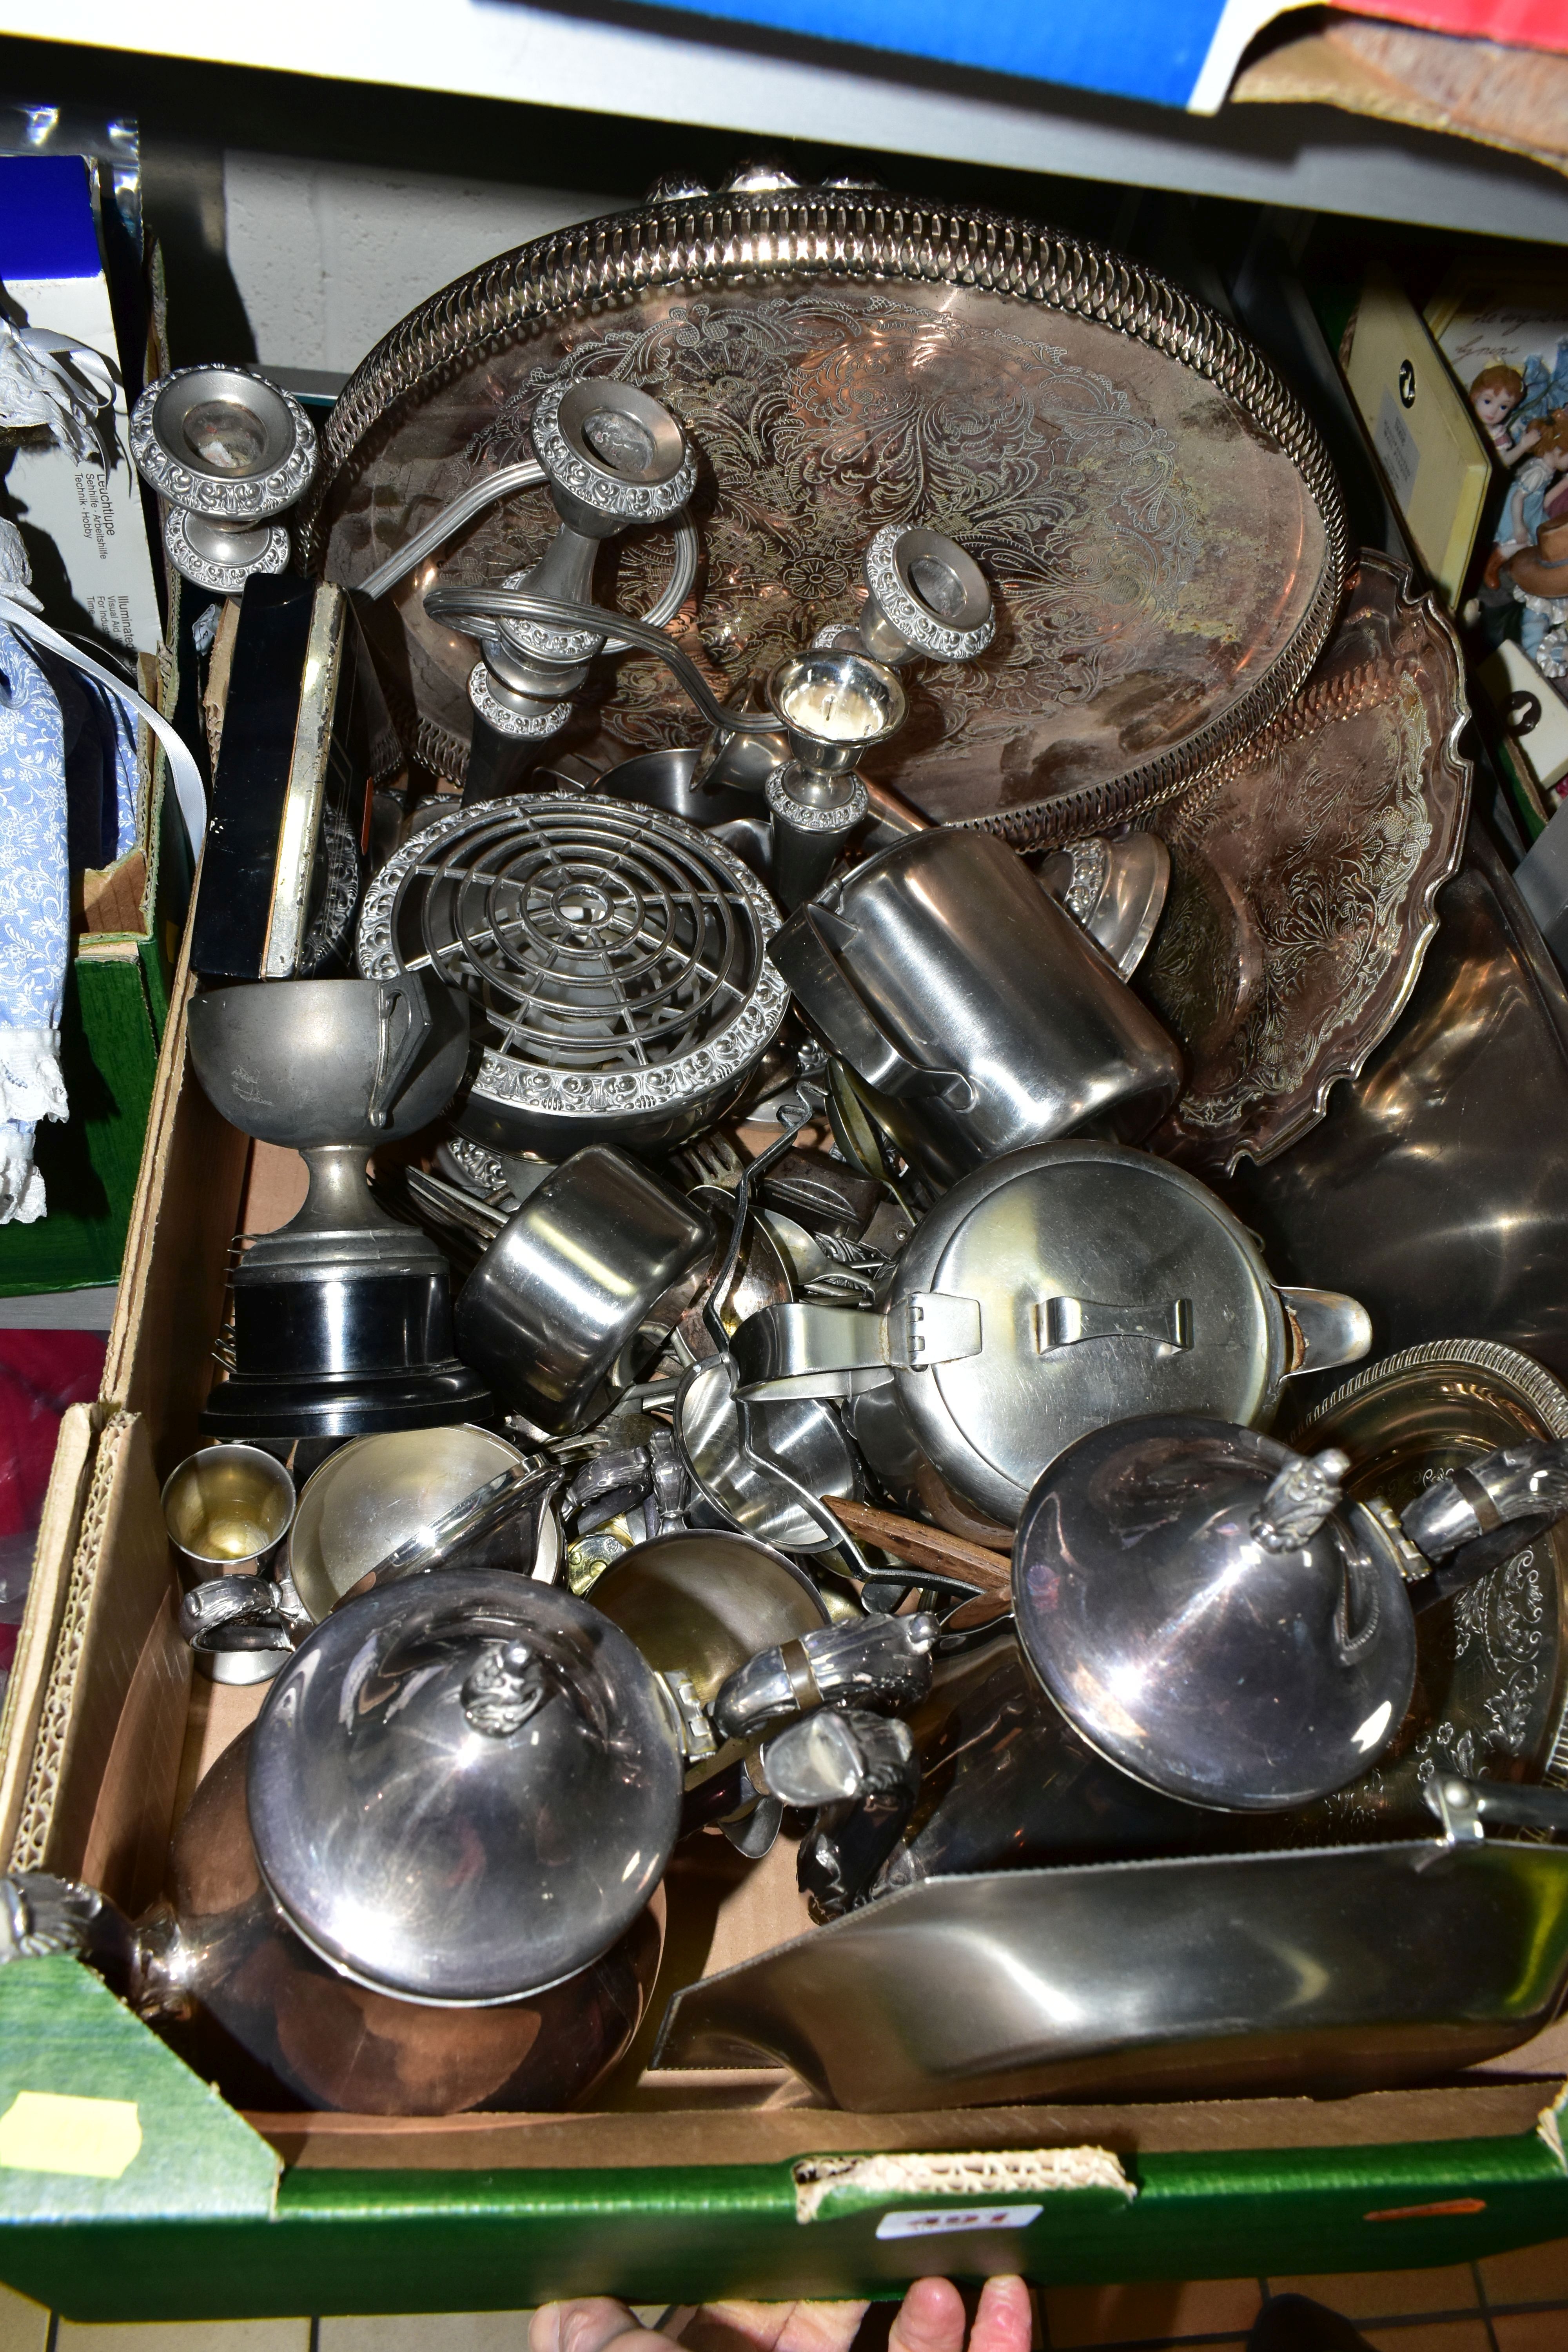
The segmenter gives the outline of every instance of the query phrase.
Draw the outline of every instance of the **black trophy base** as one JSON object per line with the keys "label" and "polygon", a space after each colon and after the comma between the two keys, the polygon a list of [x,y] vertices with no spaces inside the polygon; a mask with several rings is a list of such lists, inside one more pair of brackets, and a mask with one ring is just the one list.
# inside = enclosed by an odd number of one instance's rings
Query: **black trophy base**
{"label": "black trophy base", "polygon": [[199,1422],[204,1434],[248,1441],[346,1437],[435,1426],[486,1418],[493,1410],[493,1398],[481,1378],[454,1358],[441,1364],[413,1370],[291,1378],[237,1374],[216,1385]]}

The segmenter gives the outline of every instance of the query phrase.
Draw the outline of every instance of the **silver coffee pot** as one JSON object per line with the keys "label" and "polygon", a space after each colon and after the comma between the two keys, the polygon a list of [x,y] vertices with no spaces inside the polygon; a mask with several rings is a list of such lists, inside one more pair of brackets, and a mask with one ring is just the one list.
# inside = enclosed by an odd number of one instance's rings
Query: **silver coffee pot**
{"label": "silver coffee pot", "polygon": [[306,2104],[377,2113],[451,2113],[479,2105],[542,2109],[582,2098],[628,2045],[651,1988],[662,1941],[662,1914],[650,1908],[679,1827],[682,1768],[673,1717],[654,1675],[625,1633],[582,1601],[509,1572],[447,1570],[374,1591],[326,1619],[272,1685],[259,1718],[226,1749],[202,1782],[174,1839],[172,1895],[132,1928],[100,1895],[37,1874],[0,1883],[0,1961],[44,1949],[72,1950],[98,1965],[149,2020],[217,2030]]}
{"label": "silver coffee pot", "polygon": [[1383,1502],[1341,1502],[1347,1456],[1331,1449],[1308,1459],[1255,1431],[1189,1415],[1148,1415],[1088,1434],[1058,1457],[1032,1490],[1015,1540],[1013,1590],[1018,1635],[1028,1660],[1058,1708],[1100,1755],[1156,1790],[1194,1804],[1247,1812],[1302,1806],[1363,1776],[1396,1735],[1412,1701],[1416,1659],[1414,1609],[1446,1596],[1532,1540],[1568,1511],[1568,1441],[1532,1441],[1500,1449],[1434,1482],[1398,1517]]}
{"label": "silver coffee pot", "polygon": [[903,1152],[941,1186],[1003,1154],[1085,1129],[1132,1142],[1150,1129],[1179,1093],[1184,1067],[1174,1042],[1088,936],[1005,843],[987,834],[938,826],[908,836],[854,868],[784,923],[770,950],[805,1017],[872,1091],[879,1115]]}

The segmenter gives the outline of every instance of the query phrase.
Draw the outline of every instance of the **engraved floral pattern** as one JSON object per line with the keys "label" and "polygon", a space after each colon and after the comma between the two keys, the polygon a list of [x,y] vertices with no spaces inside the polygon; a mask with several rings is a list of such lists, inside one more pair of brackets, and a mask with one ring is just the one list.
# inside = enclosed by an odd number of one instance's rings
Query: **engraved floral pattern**
{"label": "engraved floral pattern", "polygon": [[[1012,626],[1003,658],[982,668],[936,672],[925,681],[947,739],[963,729],[968,742],[1005,730],[1028,698],[1062,705],[1090,698],[1130,656],[1092,617],[1085,585],[1168,606],[1191,576],[1196,551],[1194,520],[1177,475],[1175,436],[1136,410],[1126,390],[1039,341],[986,334],[1024,364],[1014,386],[974,366],[976,331],[889,296],[841,299],[778,296],[738,310],[701,299],[678,304],[654,323],[605,330],[566,359],[526,373],[468,450],[473,463],[510,464],[529,453],[528,421],[545,389],[584,374],[626,377],[664,399],[686,423],[712,478],[702,523],[710,576],[727,612],[721,643],[707,643],[688,614],[683,637],[721,689],[741,675],[761,676],[864,593],[859,558],[869,528],[921,522],[985,551],[989,565],[1007,583]],[[624,667],[618,731],[640,749],[688,740],[691,714],[656,664],[641,661]],[[1110,583],[1099,540],[1110,510],[1120,572]]]}
{"label": "engraved floral pattern", "polygon": [[1334,1078],[1356,1073],[1405,1004],[1436,920],[1432,900],[1458,862],[1468,799],[1468,767],[1453,748],[1466,712],[1453,635],[1428,601],[1410,598],[1392,565],[1364,555],[1329,653],[1293,706],[1211,782],[1152,821],[1172,847],[1172,894],[1142,977],[1188,1056],[1187,1087],[1158,1133],[1155,1146],[1197,1169],[1230,1171],[1244,1152],[1261,1161],[1284,1148],[1321,1116]]}
{"label": "engraved floral pattern", "polygon": [[[1300,1838],[1431,1834],[1436,1825],[1421,1797],[1444,1759],[1466,1774],[1531,1780],[1563,1779],[1563,1647],[1568,1576],[1568,1532],[1558,1528],[1521,1550],[1446,1603],[1417,1614],[1415,1690],[1404,1726],[1375,1769],[1300,1818],[1293,1830]],[[1295,1428],[1291,1443],[1306,1450],[1341,1444],[1352,1457],[1346,1493],[1361,1500],[1378,1495],[1398,1511],[1433,1481],[1503,1443],[1568,1434],[1568,1394],[1531,1360],[1492,1343],[1455,1340],[1412,1349],[1353,1376]]]}
{"label": "engraved floral pattern", "polygon": [[1419,1834],[1421,1821],[1411,1816],[1412,1802],[1443,1763],[1453,1762],[1463,1774],[1508,1778],[1538,1777],[1561,1631],[1560,1604],[1552,1565],[1531,1547],[1496,1569],[1429,1621],[1419,1621],[1420,1655],[1416,1697],[1404,1732],[1381,1768],[1324,1802],[1328,1816],[1367,1826],[1383,1822]]}
{"label": "engraved floral pattern", "polygon": [[[879,528],[922,522],[956,539],[988,572],[998,599],[996,638],[978,660],[919,672],[910,722],[879,757],[877,771],[933,816],[1039,827],[1023,814],[1043,798],[1092,795],[1223,724],[1292,656],[1336,561],[1331,532],[1297,467],[1231,394],[1097,320],[1055,314],[953,286],[892,282],[651,289],[629,300],[542,321],[500,353],[474,353],[392,418],[360,471],[333,487],[329,575],[352,584],[483,473],[529,456],[528,424],[541,395],[575,378],[605,374],[641,384],[679,416],[700,457],[695,516],[707,563],[675,631],[721,694],[757,685],[774,663],[853,613],[864,591],[861,557]],[[422,612],[428,575],[413,577],[375,607],[369,623],[422,755],[456,776],[463,767],[470,649]],[[570,747],[607,765],[628,751],[691,740],[693,715],[659,666],[635,654],[599,667],[577,709]],[[554,521],[546,499],[529,493],[490,510],[440,551],[442,581],[489,584],[539,558]],[[600,560],[598,593],[628,611],[645,608],[668,572],[666,534],[636,532]]]}

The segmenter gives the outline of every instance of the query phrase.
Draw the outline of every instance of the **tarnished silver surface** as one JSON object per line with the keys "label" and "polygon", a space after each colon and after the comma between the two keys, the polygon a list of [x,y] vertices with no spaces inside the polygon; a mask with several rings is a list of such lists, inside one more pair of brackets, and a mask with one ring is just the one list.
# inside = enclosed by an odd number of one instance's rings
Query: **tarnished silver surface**
{"label": "tarnished silver surface", "polygon": [[1496,1839],[1450,1849],[1429,1837],[1416,1842],[1283,1853],[1068,1867],[930,1880],[680,1991],[670,2003],[653,2062],[658,2067],[788,2065],[831,2102],[854,2112],[903,2111],[1043,2099],[1207,2097],[1227,2094],[1329,2095],[1428,2081],[1519,2045],[1553,2018],[1568,1975],[1568,1851]]}
{"label": "tarnished silver surface", "polygon": [[1568,992],[1498,854],[1478,826],[1470,833],[1465,866],[1440,897],[1440,920],[1405,1015],[1356,1078],[1335,1087],[1324,1118],[1289,1150],[1260,1167],[1243,1164],[1229,1192],[1240,1213],[1264,1237],[1272,1264],[1291,1279],[1341,1283],[1368,1307],[1381,1348],[1396,1350],[1460,1334],[1523,1349],[1560,1375],[1568,1375],[1568,1194],[1558,1175],[1568,1160]]}
{"label": "tarnished silver surface", "polygon": [[1333,1086],[1359,1072],[1406,1004],[1436,923],[1436,895],[1459,862],[1469,803],[1470,765],[1458,749],[1468,715],[1458,642],[1451,621],[1401,568],[1363,550],[1348,585],[1345,607],[1322,660],[1289,709],[1201,786],[1153,821],[1169,844],[1174,874],[1168,905],[1142,982],[1186,1051],[1187,1084],[1158,1133],[1157,1146],[1206,1174],[1233,1170],[1243,1156],[1268,1161],[1321,1118]]}
{"label": "tarnished silver surface", "polygon": [[1394,1546],[1374,1515],[1361,1506],[1333,1509],[1341,1456],[1320,1454],[1323,1475],[1271,1438],[1203,1418],[1169,1415],[1132,1419],[1089,1434],[1058,1458],[1030,1494],[1015,1544],[1013,1597],[1020,1643],[1052,1699],[1099,1752],[1153,1788],[1189,1802],[1231,1811],[1284,1811],[1313,1801],[1363,1775],[1402,1724],[1414,1689],[1416,1633]]}
{"label": "tarnished silver surface", "polygon": [[626,1637],[584,1603],[513,1574],[442,1570],[357,1601],[320,1625],[274,1685],[251,1737],[247,1813],[260,1874],[292,1928],[309,1947],[353,1980],[406,1999],[457,2004],[500,2003],[553,1985],[595,1960],[628,1928],[657,1887],[677,1832],[681,1773],[671,1722],[648,1668]]}
{"label": "tarnished silver surface", "polygon": [[522,489],[542,487],[546,479],[544,468],[531,457],[482,477],[441,510],[375,572],[358,583],[359,598],[373,603],[443,545],[446,540],[490,505]]}
{"label": "tarnished silver surface", "polygon": [[1175,1043],[1004,842],[976,834],[933,828],[907,837],[854,868],[784,924],[772,950],[805,1015],[878,1095],[881,1115],[906,1154],[941,1185],[995,1157],[1093,1123],[1135,1141],[1175,1099],[1183,1070]]}
{"label": "tarnished silver surface", "polygon": [[[1343,520],[1331,467],[1313,427],[1261,354],[1200,304],[1127,258],[997,215],[864,190],[738,187],[590,222],[500,257],[422,305],[369,355],[327,425],[324,479],[304,531],[305,562],[349,585],[373,572],[480,471],[522,456],[532,407],[552,386],[585,378],[637,382],[673,408],[707,462],[695,502],[709,557],[705,591],[679,628],[722,694],[803,646],[847,608],[868,537],[888,521],[942,530],[982,560],[998,593],[997,639],[979,660],[931,671],[885,779],[929,815],[992,824],[1020,839],[1068,838],[1173,793],[1270,718],[1304,677],[1328,634],[1343,574]],[[464,645],[404,591],[379,605],[373,626],[417,756],[456,778],[467,755]],[[599,758],[680,741],[685,714],[661,672],[631,658],[574,745]],[[485,517],[449,551],[448,577],[489,582],[537,559],[544,518],[518,508]],[[646,605],[661,554],[652,533],[628,553],[620,602]]]}
{"label": "tarnished silver surface", "polygon": [[595,1144],[566,1160],[507,1222],[466,1281],[456,1303],[455,1328],[459,1351],[537,1428],[560,1435],[583,1426],[603,1407],[609,1381],[637,1380],[694,1294],[713,1259],[717,1237],[713,1222],[703,1211],[622,1152]]}

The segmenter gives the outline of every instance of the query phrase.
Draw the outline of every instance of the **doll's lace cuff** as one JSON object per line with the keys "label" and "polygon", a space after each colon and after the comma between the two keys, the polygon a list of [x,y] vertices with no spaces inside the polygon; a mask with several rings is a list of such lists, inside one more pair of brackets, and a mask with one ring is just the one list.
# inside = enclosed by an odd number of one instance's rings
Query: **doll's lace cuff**
{"label": "doll's lace cuff", "polygon": [[52,1028],[0,1028],[0,1124],[29,1127],[41,1119],[64,1120],[69,1114],[59,1059],[59,1032]]}
{"label": "doll's lace cuff", "polygon": [[33,1161],[34,1132],[31,1125],[0,1125],[0,1227],[9,1223],[28,1223],[41,1220],[47,1212],[44,1179]]}

